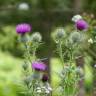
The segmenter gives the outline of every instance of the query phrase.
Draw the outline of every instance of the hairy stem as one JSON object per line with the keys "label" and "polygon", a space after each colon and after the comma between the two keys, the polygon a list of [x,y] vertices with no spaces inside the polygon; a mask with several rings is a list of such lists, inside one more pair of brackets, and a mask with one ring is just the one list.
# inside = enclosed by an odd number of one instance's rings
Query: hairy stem
{"label": "hairy stem", "polygon": [[59,56],[61,60],[63,68],[64,68],[64,63],[63,54],[62,47],[62,43],[60,39],[58,45],[59,52]]}
{"label": "hairy stem", "polygon": [[73,58],[73,52],[71,47],[70,52],[70,66],[71,66]]}

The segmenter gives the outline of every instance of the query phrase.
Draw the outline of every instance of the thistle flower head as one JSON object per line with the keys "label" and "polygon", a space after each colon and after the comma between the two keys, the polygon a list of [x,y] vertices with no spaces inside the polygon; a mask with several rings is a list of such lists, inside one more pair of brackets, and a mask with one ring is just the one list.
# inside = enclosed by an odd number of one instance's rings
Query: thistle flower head
{"label": "thistle flower head", "polygon": [[78,15],[76,15],[72,17],[72,21],[75,22],[76,22],[81,19],[82,19],[82,16]]}
{"label": "thistle flower head", "polygon": [[30,25],[26,23],[21,23],[23,24],[18,24],[16,27],[16,32],[19,34],[24,34],[31,31],[31,26]]}
{"label": "thistle flower head", "polygon": [[86,21],[82,20],[78,20],[75,24],[76,24],[76,28],[81,31],[84,30],[86,30],[88,27],[88,25]]}
{"label": "thistle flower head", "polygon": [[38,32],[34,33],[31,37],[31,41],[36,42],[40,42],[42,39],[42,37],[40,33]]}
{"label": "thistle flower head", "polygon": [[46,70],[46,65],[42,62],[33,62],[32,64],[32,68],[38,71],[42,71]]}

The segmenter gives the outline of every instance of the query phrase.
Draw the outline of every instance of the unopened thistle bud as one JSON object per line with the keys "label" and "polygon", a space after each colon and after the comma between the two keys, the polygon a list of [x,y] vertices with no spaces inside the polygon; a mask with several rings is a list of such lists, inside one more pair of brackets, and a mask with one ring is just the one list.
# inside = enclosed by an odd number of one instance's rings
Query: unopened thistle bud
{"label": "unopened thistle bud", "polygon": [[28,66],[28,64],[24,63],[22,66],[24,70],[27,70]]}
{"label": "unopened thistle bud", "polygon": [[62,39],[64,38],[65,34],[65,32],[63,28],[59,28],[56,30],[56,34],[55,35],[57,40]]}
{"label": "unopened thistle bud", "polygon": [[72,43],[79,43],[81,40],[81,34],[78,32],[75,32],[71,33],[71,34],[69,38],[69,42]]}
{"label": "unopened thistle bud", "polygon": [[38,32],[34,33],[31,37],[31,40],[34,42],[41,42],[42,38],[41,34]]}
{"label": "unopened thistle bud", "polygon": [[48,75],[44,74],[42,78],[42,82],[47,82],[49,78]]}

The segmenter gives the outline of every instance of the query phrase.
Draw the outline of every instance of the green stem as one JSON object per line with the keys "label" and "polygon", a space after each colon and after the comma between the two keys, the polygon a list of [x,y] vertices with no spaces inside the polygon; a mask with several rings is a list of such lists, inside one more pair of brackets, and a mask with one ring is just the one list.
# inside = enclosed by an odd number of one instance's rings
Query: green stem
{"label": "green stem", "polygon": [[32,55],[33,57],[33,61],[37,60],[36,59],[36,53],[38,46],[39,48],[39,43],[37,41],[33,46],[33,50],[31,51],[33,51]]}
{"label": "green stem", "polygon": [[70,66],[71,66],[73,58],[73,56],[72,47],[70,50]]}
{"label": "green stem", "polygon": [[26,60],[27,62],[27,60],[31,63],[32,63],[30,53],[29,49],[26,43],[24,44],[25,46],[25,52],[24,57]]}
{"label": "green stem", "polygon": [[58,45],[59,49],[58,47],[59,51],[59,55],[62,63],[63,69],[64,67],[64,61],[63,57],[62,44],[60,39]]}
{"label": "green stem", "polygon": [[35,62],[36,56],[36,48],[37,50],[36,46],[33,51],[33,58]]}
{"label": "green stem", "polygon": [[65,96],[65,86],[63,87],[64,91],[62,95],[63,96]]}

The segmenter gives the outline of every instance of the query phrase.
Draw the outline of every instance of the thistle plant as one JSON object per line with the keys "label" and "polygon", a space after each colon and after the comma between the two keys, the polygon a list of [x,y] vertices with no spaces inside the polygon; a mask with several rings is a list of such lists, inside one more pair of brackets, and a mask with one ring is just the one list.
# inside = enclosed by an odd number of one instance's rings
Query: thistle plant
{"label": "thistle plant", "polygon": [[57,93],[59,93],[58,96],[75,96],[77,95],[79,91],[79,87],[78,85],[79,81],[83,79],[83,70],[79,67],[76,66],[75,59],[77,58],[76,55],[76,50],[79,50],[80,45],[83,41],[83,38],[82,31],[85,31],[88,27],[88,25],[86,21],[84,20],[83,19],[81,16],[77,15],[71,19],[75,22],[75,29],[77,29],[69,34],[67,34],[63,28],[58,28],[56,31],[55,36],[55,40],[57,47],[57,52],[60,58],[62,66],[62,69],[60,73],[58,73],[60,78],[61,78],[61,81],[57,89],[57,91],[61,91],[59,92]]}
{"label": "thistle plant", "polygon": [[30,25],[25,23],[23,24],[18,24],[16,27],[16,31],[20,36],[20,43],[22,43],[24,47],[24,64],[22,65],[23,75],[24,75],[23,78],[22,83],[24,88],[24,92],[23,92],[25,96],[48,96],[46,95],[50,94],[51,90],[52,90],[49,83],[48,82],[48,78],[49,80],[48,74],[45,74],[46,68],[47,70],[47,66],[43,61],[43,59],[41,59],[37,58],[36,53],[36,52],[38,48],[42,43],[42,37],[40,33],[38,32],[33,33],[31,36],[27,36],[29,35],[26,33],[31,32],[31,28],[32,29]]}

